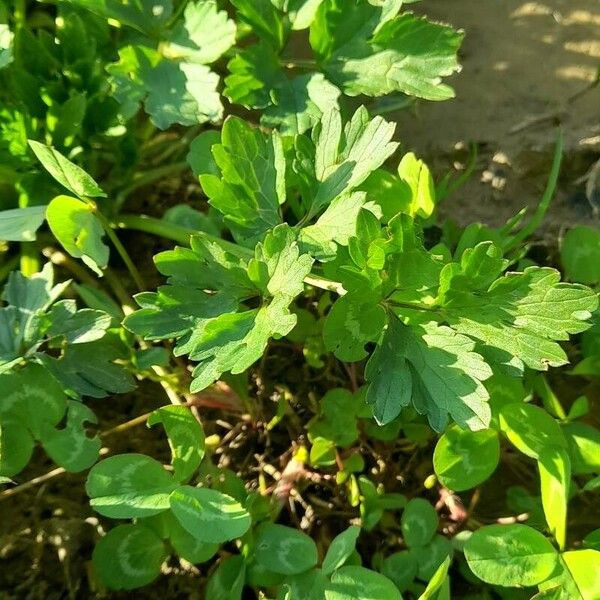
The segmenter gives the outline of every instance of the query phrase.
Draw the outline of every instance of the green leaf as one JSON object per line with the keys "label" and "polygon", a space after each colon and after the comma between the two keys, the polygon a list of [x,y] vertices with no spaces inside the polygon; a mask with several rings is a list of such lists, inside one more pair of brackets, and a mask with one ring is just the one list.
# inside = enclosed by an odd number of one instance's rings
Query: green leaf
{"label": "green leaf", "polygon": [[344,564],[350,555],[354,552],[357,540],[360,533],[360,528],[356,526],[351,526],[333,539],[328,549],[322,564],[322,570],[325,575],[330,575]]}
{"label": "green leaf", "polygon": [[137,112],[142,101],[153,123],[160,129],[165,129],[176,123],[186,126],[219,121],[223,115],[223,107],[217,89],[220,78],[205,65],[194,62],[171,60],[162,56],[159,52],[146,46],[137,45],[124,47],[119,50],[119,61],[108,66],[115,97],[122,105],[122,111],[126,118],[133,117]]}
{"label": "green leaf", "polygon": [[124,393],[133,390],[136,386],[132,376],[124,365],[115,363],[116,360],[125,358],[122,345],[115,344],[112,336],[106,334],[102,339],[85,344],[69,345],[65,348],[62,356],[56,359],[45,355],[41,357],[44,364],[69,393],[76,396],[90,396],[96,398],[103,398],[110,394]]}
{"label": "green leaf", "polygon": [[439,520],[435,508],[426,500],[419,498],[414,498],[408,503],[403,512],[401,519],[401,525],[403,537],[406,544],[411,548],[425,545],[431,541],[437,530]]}
{"label": "green leaf", "polygon": [[206,600],[241,600],[245,580],[246,570],[244,559],[238,555],[234,555],[222,560],[215,571],[211,575],[208,581],[206,592]]}
{"label": "green leaf", "polygon": [[220,131],[212,130],[206,130],[201,133],[194,139],[190,145],[190,149],[186,159],[196,177],[205,174],[219,175],[220,171],[214,159],[212,152],[212,147],[221,142],[221,135]]}
{"label": "green leaf", "polygon": [[320,402],[319,413],[308,425],[309,434],[313,443],[320,437],[328,440],[341,447],[347,447],[358,439],[357,420],[364,406],[364,397],[360,394],[352,394],[349,390],[337,388],[327,391]]}
{"label": "green leaf", "polygon": [[201,64],[209,64],[214,62],[224,54],[235,43],[236,33],[236,25],[227,15],[226,11],[219,11],[217,2],[213,0],[201,0],[187,4],[183,16],[169,35],[167,45],[163,52],[169,58],[188,61]]}
{"label": "green leaf", "polygon": [[491,414],[488,402],[488,394],[482,382],[491,376],[491,369],[474,350],[475,344],[465,336],[457,334],[449,328],[432,323],[416,327],[408,327],[392,316],[382,338],[367,364],[365,374],[368,383],[367,402],[373,405],[375,417],[380,424],[390,423],[411,402],[419,413],[426,414],[432,427],[439,431],[444,430],[449,414],[460,426],[476,430],[486,428],[490,422]]}
{"label": "green leaf", "polygon": [[201,424],[191,412],[189,408],[182,406],[166,406],[158,409],[151,414],[147,421],[148,427],[158,423],[162,423],[167,434],[172,456],[172,464],[174,468],[174,480],[181,482],[189,480],[198,467],[204,455],[204,432]]}
{"label": "green leaf", "polygon": [[67,408],[67,398],[59,383],[46,368],[37,363],[29,362],[21,369],[0,373],[0,387],[3,391],[2,401],[0,405],[0,416],[2,420],[18,421],[29,429],[34,438],[42,439],[47,430],[56,426],[62,420]]}
{"label": "green leaf", "polygon": [[558,564],[558,554],[548,540],[539,532],[525,525],[516,524],[512,525],[490,525],[477,530],[467,541],[464,548],[465,556],[470,568],[477,577],[487,583],[511,587],[532,586],[545,581],[552,573]]}
{"label": "green leaf", "polygon": [[573,473],[578,475],[583,474],[600,473],[600,431],[596,428],[586,423],[574,422],[564,424],[562,429],[567,441],[572,468]]}
{"label": "green leaf", "polygon": [[170,501],[170,506],[173,513],[184,529],[200,541],[208,543],[221,543],[241,537],[249,529],[251,522],[250,516],[242,506],[232,498],[216,490],[205,488],[196,488],[189,486],[183,486],[171,492]]}
{"label": "green leaf", "polygon": [[[0,479],[12,477],[22,471],[29,462],[33,452],[35,444],[33,437],[25,425],[17,420],[7,419],[0,415]],[[2,380],[2,375],[0,375],[0,383]]]}
{"label": "green leaf", "polygon": [[166,517],[168,530],[168,535],[171,543],[174,549],[180,557],[193,564],[198,564],[206,562],[212,558],[218,551],[220,547],[220,544],[202,542],[187,531],[171,513],[161,513],[161,517]]}
{"label": "green leaf", "polygon": [[398,144],[391,141],[395,130],[395,124],[387,122],[380,115],[371,119],[365,107],[360,107],[354,114],[351,120],[343,127],[340,113],[336,108],[324,114],[319,125],[313,131],[314,145],[314,155],[298,161],[296,167],[312,197],[307,218],[311,218],[317,214],[337,197],[351,191],[364,182],[368,175],[379,167],[396,151]]}
{"label": "green leaf", "polygon": [[445,100],[454,96],[453,90],[442,82],[442,78],[459,70],[456,55],[464,35],[447,26],[430,22],[407,12],[397,17],[401,2],[390,2],[376,5],[365,0],[352,0],[350,4],[341,0],[327,0],[321,6],[311,27],[311,45],[319,57],[326,75],[349,96],[361,95],[376,96],[397,92],[431,100]]}
{"label": "green leaf", "polygon": [[111,530],[102,538],[97,543],[93,553],[92,559],[95,570],[102,583],[112,589],[134,589],[149,584],[160,574],[161,566],[167,556],[166,549],[161,539],[149,529],[141,524],[128,524],[118,526]]}
{"label": "green leaf", "polygon": [[101,189],[91,176],[82,169],[70,161],[55,149],[33,140],[29,140],[29,145],[38,159],[51,176],[74,195],[81,198],[90,197],[106,197],[106,193]]}
{"label": "green leaf", "polygon": [[517,449],[531,458],[538,459],[541,453],[550,446],[566,448],[566,440],[557,422],[542,409],[534,405],[522,403],[511,403],[505,405],[500,409],[499,418],[500,429]]}
{"label": "green leaf", "polygon": [[452,553],[452,543],[445,537],[441,535],[435,535],[433,539],[428,544],[411,548],[410,552],[414,557],[418,566],[417,571],[417,578],[427,582],[434,576],[437,570]]}
{"label": "green leaf", "polygon": [[448,582],[448,571],[451,561],[450,557],[447,557],[443,563],[438,568],[428,584],[425,590],[418,600],[433,600],[438,597],[437,593],[441,590],[444,584]]}
{"label": "green leaf", "polygon": [[435,187],[433,178],[427,165],[421,160],[416,158],[413,152],[405,154],[399,164],[398,173],[402,181],[406,183],[410,191],[410,198],[408,212],[411,216],[419,216],[423,218],[429,218],[435,209]]}
{"label": "green leaf", "polygon": [[86,482],[86,491],[90,499],[91,506],[101,515],[116,519],[121,518],[145,517],[158,514],[170,507],[169,496],[177,486],[172,477],[158,461],[141,454],[124,454],[111,457],[101,461],[91,469]]}
{"label": "green leaf", "polygon": [[41,440],[45,450],[55,463],[63,467],[68,471],[77,473],[87,469],[97,461],[102,443],[97,435],[89,437],[85,428],[86,423],[97,424],[97,419],[94,413],[86,406],[77,401],[69,400],[67,408],[66,423],[65,427],[60,429],[50,428],[43,432]]}
{"label": "green leaf", "polygon": [[27,207],[0,211],[0,240],[28,242],[36,240],[36,232],[43,223],[45,219],[46,206],[33,206]]}
{"label": "green leaf", "polygon": [[0,69],[2,69],[9,65],[13,60],[12,40],[14,36],[7,24],[0,24]]}
{"label": "green leaf", "polygon": [[572,281],[593,285],[600,282],[600,233],[597,229],[581,226],[569,230],[562,240],[560,250],[562,263],[564,267],[566,277]]}
{"label": "green leaf", "polygon": [[566,528],[567,512],[571,475],[571,466],[569,457],[566,450],[562,447],[548,446],[539,453],[538,461],[541,483],[541,494],[544,511],[550,531],[555,538],[560,549],[564,549],[566,541]]}
{"label": "green leaf", "polygon": [[254,553],[255,560],[273,572],[285,575],[292,575],[300,573],[316,565],[318,558],[317,548],[313,540],[307,535],[295,529],[272,523],[264,523],[256,529]]}
{"label": "green leaf", "polygon": [[221,177],[213,175],[200,175],[200,182],[212,205],[222,213],[236,240],[245,245],[252,245],[261,239],[268,230],[281,223],[280,206],[285,200],[285,161],[280,137],[275,133],[268,135],[253,127],[237,117],[229,117],[223,125],[221,136],[221,144],[213,145],[212,150],[216,162],[221,172]]}
{"label": "green leaf", "polygon": [[112,317],[104,312],[97,310],[85,309],[77,310],[75,300],[63,300],[54,304],[48,316],[51,324],[47,332],[49,337],[62,336],[68,344],[78,344],[92,342],[102,338],[111,325]]}
{"label": "green leaf", "polygon": [[579,333],[590,327],[587,321],[598,305],[597,295],[587,287],[572,284],[560,283],[560,272],[550,268],[529,267],[523,273],[509,273],[495,281],[483,295],[464,291],[447,292],[444,308],[449,324],[465,335],[469,335],[492,347],[498,348],[523,361],[528,367],[539,370],[547,370],[549,366],[560,366],[567,362],[566,354],[556,341],[568,340],[569,334]]}
{"label": "green leaf", "polygon": [[90,205],[69,196],[56,196],[48,206],[46,215],[51,231],[68,253],[75,258],[81,258],[83,262],[100,276],[102,276],[102,269],[107,266],[109,255],[109,247],[102,242],[104,234],[102,226],[95,215]]}
{"label": "green leaf", "polygon": [[500,446],[497,432],[492,429],[474,432],[462,430],[457,427],[450,427],[439,440],[435,448],[433,459],[434,470],[438,478],[443,485],[454,491],[462,491],[473,488],[487,480],[498,466],[500,455]]}
{"label": "green leaf", "polygon": [[143,33],[154,36],[166,23],[171,15],[172,9],[171,0],[132,0],[128,1],[118,0],[65,0],[71,4],[84,8],[105,19],[113,19],[134,28]]}
{"label": "green leaf", "polygon": [[385,558],[382,567],[382,574],[389,578],[401,592],[407,589],[413,581],[417,573],[417,564],[415,556],[409,551],[403,551],[394,553]]}
{"label": "green leaf", "polygon": [[231,0],[232,4],[236,7],[238,17],[243,21],[252,27],[253,31],[277,50],[282,49],[284,44],[287,33],[283,20],[283,15],[270,0]]}
{"label": "green leaf", "polygon": [[560,556],[560,562],[552,577],[539,586],[541,592],[550,592],[554,590],[555,595],[550,597],[560,600],[596,600],[600,586],[600,552],[590,549],[565,552]]}
{"label": "green leaf", "polygon": [[278,128],[283,135],[291,135],[302,134],[317,124],[325,113],[338,108],[338,100],[341,92],[336,86],[332,84],[320,73],[310,73],[298,76],[290,80],[282,73],[270,91],[271,104],[265,109],[260,121],[265,127]]}
{"label": "green leaf", "polygon": [[357,221],[359,214],[365,203],[365,193],[355,192],[348,195],[342,195],[335,198],[315,223],[302,229],[300,235],[300,241],[303,248],[313,256],[323,262],[334,259],[339,246],[347,246],[350,238],[357,234]]}
{"label": "green leaf", "polygon": [[325,589],[325,600],[401,600],[401,595],[392,581],[380,574],[360,566],[343,566],[334,572],[331,578],[331,585]]}

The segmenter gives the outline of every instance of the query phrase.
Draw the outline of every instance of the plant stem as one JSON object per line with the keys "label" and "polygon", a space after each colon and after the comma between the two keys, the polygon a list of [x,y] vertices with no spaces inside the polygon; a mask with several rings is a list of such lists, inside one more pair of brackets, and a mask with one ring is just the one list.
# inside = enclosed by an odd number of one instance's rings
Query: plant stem
{"label": "plant stem", "polygon": [[131,259],[127,251],[120,241],[113,229],[110,223],[100,211],[96,211],[95,214],[102,226],[108,237],[119,254],[139,290],[143,291],[146,287],[142,278],[137,268]]}
{"label": "plant stem", "polygon": [[153,183],[165,177],[185,170],[189,168],[187,162],[178,162],[153,169],[150,171],[139,173],[133,179],[132,183],[118,193],[116,196],[114,204],[114,210],[118,213],[128,196],[135,190]]}
{"label": "plant stem", "polygon": [[40,271],[40,266],[38,252],[37,248],[34,242],[21,242],[20,268],[21,272],[24,276],[29,277]]}

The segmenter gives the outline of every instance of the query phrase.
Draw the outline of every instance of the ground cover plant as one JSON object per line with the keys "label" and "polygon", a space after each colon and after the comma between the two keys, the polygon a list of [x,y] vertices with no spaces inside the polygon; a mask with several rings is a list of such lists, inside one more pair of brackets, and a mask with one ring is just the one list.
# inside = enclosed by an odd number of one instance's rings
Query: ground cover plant
{"label": "ground cover plant", "polygon": [[[598,302],[600,235],[593,227],[571,228],[563,238],[555,265],[531,252],[531,241],[548,208],[559,176],[562,151],[560,134],[545,191],[535,212],[521,211],[499,229],[475,223],[464,228],[438,218],[437,205],[451,202],[468,173],[435,178],[425,163],[399,145],[403,134],[385,114],[418,102],[452,98],[451,77],[458,69],[462,31],[417,16],[401,0],[135,0],[69,0],[39,3],[17,0],[0,4],[0,240],[0,485],[0,502],[15,502],[43,482],[73,476],[74,497],[93,532],[86,572],[61,590],[60,597],[120,597],[118,591],[227,600],[246,598],[354,600],[481,598],[600,599],[600,431],[595,427],[600,356]],[[177,184],[172,194],[152,195],[149,190],[165,181]],[[147,425],[150,444],[126,438]],[[183,578],[187,587],[175,590],[167,582]],[[24,588],[13,586],[6,597],[18,597]]]}

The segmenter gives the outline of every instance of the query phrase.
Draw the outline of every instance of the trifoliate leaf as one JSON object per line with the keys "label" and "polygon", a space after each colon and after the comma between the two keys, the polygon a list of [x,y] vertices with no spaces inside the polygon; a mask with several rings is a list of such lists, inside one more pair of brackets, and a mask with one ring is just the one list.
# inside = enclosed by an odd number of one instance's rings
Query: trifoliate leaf
{"label": "trifoliate leaf", "polygon": [[36,238],[36,232],[44,222],[45,218],[46,206],[34,206],[0,211],[0,240],[11,241],[34,241]]}
{"label": "trifoliate leaf", "polygon": [[153,516],[169,508],[169,498],[171,493],[177,486],[172,477],[159,462],[145,455],[139,454],[124,454],[110,457],[101,461],[91,469],[86,482],[86,491],[90,499],[91,506],[100,514],[114,519]]}
{"label": "trifoliate leaf", "polygon": [[331,81],[344,89],[346,94],[377,96],[395,92],[432,100],[444,100],[454,96],[453,90],[442,82],[442,78],[459,70],[456,55],[464,35],[447,26],[430,22],[407,12],[397,17],[401,2],[390,2],[377,5],[366,0],[352,0],[351,6],[341,0],[327,0],[321,6],[311,27],[311,45],[319,57],[323,69]]}
{"label": "trifoliate leaf", "polygon": [[91,176],[82,169],[70,161],[59,152],[53,148],[33,140],[29,140],[29,145],[38,159],[51,176],[69,191],[80,198],[89,197],[106,197],[106,193],[101,189]]}
{"label": "trifoliate leaf", "polygon": [[92,556],[94,568],[101,582],[108,587],[115,590],[124,589],[128,590],[144,586],[150,583],[160,574],[161,566],[167,556],[165,544],[152,530],[146,527],[141,523],[120,525],[112,529],[98,541]]}
{"label": "trifoliate leaf", "polygon": [[102,276],[102,269],[107,266],[109,255],[109,248],[102,240],[105,232],[89,204],[68,196],[56,196],[48,206],[46,215],[51,231],[67,252],[75,258],[81,258],[83,262],[100,276]]}
{"label": "trifoliate leaf", "polygon": [[214,62],[235,43],[236,31],[235,23],[227,17],[227,12],[218,10],[217,2],[213,0],[201,0],[188,3],[182,19],[168,37],[168,45],[162,50],[165,56],[172,59],[178,59],[201,64],[209,64]]}
{"label": "trifoliate leaf", "polygon": [[285,160],[280,137],[276,134],[268,135],[235,117],[229,117],[224,123],[221,136],[221,144],[214,145],[212,149],[215,160],[221,172],[221,177],[210,175],[201,175],[200,180],[202,187],[208,196],[211,204],[225,216],[225,220],[237,241],[245,245],[252,245],[262,238],[266,232],[281,222],[280,205],[285,201]]}
{"label": "trifoliate leaf", "polygon": [[491,369],[474,350],[475,343],[447,327],[432,323],[415,327],[406,327],[396,317],[391,317],[380,343],[367,364],[365,374],[369,385],[366,401],[373,405],[375,418],[383,425],[391,421],[411,402],[419,413],[426,414],[432,427],[439,431],[443,430],[450,415],[461,427],[477,430],[486,428],[489,424],[491,413],[488,403],[489,396],[482,382],[493,374]]}
{"label": "trifoliate leaf", "polygon": [[559,366],[568,362],[565,353],[556,341],[568,340],[569,334],[580,333],[590,326],[587,321],[598,305],[598,298],[592,290],[581,285],[560,283],[560,272],[550,268],[528,267],[523,273],[509,273],[494,282],[485,293],[476,294],[458,291],[453,294],[447,293],[444,308],[449,323],[461,333],[475,338],[488,345],[505,351],[523,361],[528,367],[539,370],[547,370],[549,366]]}
{"label": "trifoliate leaf", "polygon": [[251,522],[250,515],[239,503],[229,496],[218,491],[206,488],[196,488],[189,486],[182,486],[172,492],[170,499],[170,506],[173,514],[186,531],[200,541],[208,543],[221,543],[241,537],[249,529]]}

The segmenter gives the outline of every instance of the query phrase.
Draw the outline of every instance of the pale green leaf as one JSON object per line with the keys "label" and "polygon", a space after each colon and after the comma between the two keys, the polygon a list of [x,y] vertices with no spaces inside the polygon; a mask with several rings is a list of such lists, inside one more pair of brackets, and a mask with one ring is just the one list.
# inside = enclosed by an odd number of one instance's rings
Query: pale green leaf
{"label": "pale green leaf", "polygon": [[204,432],[201,424],[186,406],[166,406],[158,409],[151,414],[147,422],[149,427],[157,423],[162,423],[168,438],[172,456],[172,464],[174,468],[174,477],[178,482],[188,481],[198,467],[204,455]]}
{"label": "pale green leaf", "polygon": [[566,440],[557,422],[544,410],[534,405],[522,403],[510,403],[505,405],[500,409],[499,418],[500,429],[517,449],[529,457],[537,459],[544,450],[550,446],[566,448]]}
{"label": "pale green leaf", "polygon": [[436,445],[433,457],[433,462],[435,473],[442,484],[453,491],[462,491],[473,488],[487,480],[498,466],[500,455],[500,448],[497,431],[491,430],[474,431],[463,430],[454,426],[447,429]]}
{"label": "pale green leaf", "polygon": [[360,566],[344,566],[334,572],[331,578],[331,585],[325,589],[325,600],[401,600],[401,594],[391,580],[379,573]]}
{"label": "pale green leaf", "polygon": [[490,525],[477,530],[466,542],[464,550],[468,565],[477,577],[487,583],[509,587],[532,586],[544,581],[552,574],[558,563],[559,555],[552,545],[542,534],[528,526],[520,524],[512,525]]}
{"label": "pale green leaf", "polygon": [[249,529],[251,522],[250,516],[239,503],[229,496],[218,491],[206,488],[196,488],[189,486],[181,486],[173,491],[169,499],[171,511],[185,530],[201,542],[210,543],[221,543],[241,537]]}
{"label": "pale green leaf", "polygon": [[33,140],[29,140],[29,145],[38,159],[51,176],[69,191],[80,198],[91,197],[106,197],[106,193],[101,189],[91,176],[82,169],[70,161],[54,148]]}
{"label": "pale green leaf", "polygon": [[142,454],[124,454],[110,457],[96,464],[90,471],[86,484],[86,491],[90,499],[90,504],[98,513],[111,518],[131,518],[155,515],[170,508],[169,496],[177,486],[172,477],[158,461]]}
{"label": "pale green leaf", "polygon": [[48,206],[46,215],[51,231],[68,253],[75,258],[81,258],[83,262],[100,276],[102,275],[102,269],[107,266],[109,255],[109,248],[102,240],[104,233],[102,226],[95,215],[90,205],[69,196],[56,196]]}
{"label": "pale green leaf", "polygon": [[567,512],[571,475],[571,463],[565,448],[549,445],[539,453],[538,462],[541,484],[541,495],[543,508],[550,531],[555,538],[560,549],[564,549],[566,541]]}
{"label": "pale green leaf", "polygon": [[43,223],[45,219],[46,206],[34,206],[0,211],[0,240],[11,241],[23,241],[21,242],[34,241],[36,238],[36,232]]}

